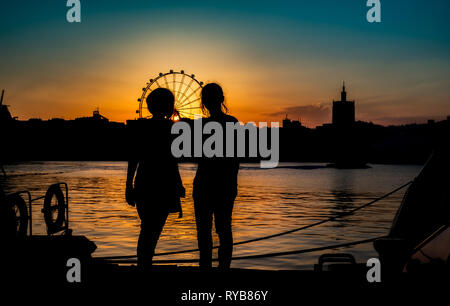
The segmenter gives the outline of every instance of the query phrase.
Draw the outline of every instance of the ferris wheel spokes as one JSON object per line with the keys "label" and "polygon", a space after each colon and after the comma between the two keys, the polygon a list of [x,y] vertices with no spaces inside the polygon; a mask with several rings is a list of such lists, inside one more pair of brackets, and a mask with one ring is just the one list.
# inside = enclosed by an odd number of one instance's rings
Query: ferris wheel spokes
{"label": "ferris wheel spokes", "polygon": [[[180,107],[185,105],[184,102],[188,99],[194,94],[201,88],[203,87],[198,87],[196,90],[191,93],[188,97],[181,101],[179,102],[181,103]],[[200,98],[199,98],[198,98],[195,100],[193,101],[200,100]]]}
{"label": "ferris wheel spokes", "polygon": [[[184,80],[185,76],[183,73],[182,77],[179,87],[179,92],[181,92],[182,85],[184,84]],[[178,93],[178,97],[176,97],[177,101],[179,98],[179,94],[181,93]]]}

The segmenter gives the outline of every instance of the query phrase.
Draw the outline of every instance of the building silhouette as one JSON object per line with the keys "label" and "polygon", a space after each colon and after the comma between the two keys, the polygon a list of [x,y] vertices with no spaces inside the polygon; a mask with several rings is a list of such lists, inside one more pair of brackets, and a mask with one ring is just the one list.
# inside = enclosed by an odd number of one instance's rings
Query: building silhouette
{"label": "building silhouette", "polygon": [[96,108],[93,112],[93,113],[92,117],[83,117],[77,118],[74,120],[81,122],[79,121],[90,122],[101,122],[108,123],[109,121],[109,119],[100,114],[99,109],[100,108]]}
{"label": "building silhouette", "polygon": [[341,96],[341,101],[333,101],[332,118],[332,125],[336,127],[351,127],[355,122],[355,101],[347,101],[347,94],[345,86],[345,82],[344,81]]}
{"label": "building silhouette", "polygon": [[302,126],[301,121],[299,120],[290,120],[286,114],[285,120],[284,118],[282,122],[282,127],[285,128],[301,128]]}

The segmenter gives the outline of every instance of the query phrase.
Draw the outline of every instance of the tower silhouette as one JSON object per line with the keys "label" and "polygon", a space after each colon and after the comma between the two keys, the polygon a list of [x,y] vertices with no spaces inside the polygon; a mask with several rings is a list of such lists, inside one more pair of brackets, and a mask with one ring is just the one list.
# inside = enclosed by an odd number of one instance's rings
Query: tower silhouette
{"label": "tower silhouette", "polygon": [[348,127],[352,126],[355,121],[355,101],[347,101],[347,94],[344,80],[341,95],[341,101],[333,101],[332,122],[333,126],[338,127]]}
{"label": "tower silhouette", "polygon": [[8,106],[3,104],[4,94],[4,90],[2,90],[2,92],[0,100],[0,123],[4,123],[8,122],[12,120],[12,118],[11,114],[8,109]]}

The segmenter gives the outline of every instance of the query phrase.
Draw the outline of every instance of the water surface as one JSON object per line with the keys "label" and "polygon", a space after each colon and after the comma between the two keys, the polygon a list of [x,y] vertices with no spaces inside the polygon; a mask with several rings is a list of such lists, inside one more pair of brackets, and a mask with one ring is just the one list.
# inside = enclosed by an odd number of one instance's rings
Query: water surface
{"label": "water surface", "polygon": [[[405,165],[372,165],[371,169],[341,170],[326,168],[321,164],[299,163],[281,163],[277,169],[260,169],[257,164],[242,164],[239,176],[239,194],[236,200],[233,218],[233,229],[235,241],[251,239],[306,225],[354,208],[393,190],[416,176],[422,167]],[[9,177],[0,179],[8,192],[28,190],[36,197],[43,195],[50,184],[63,181],[68,183],[70,190],[70,225],[75,235],[85,235],[99,246],[93,256],[126,255],[134,254],[139,230],[139,220],[135,208],[128,206],[124,199],[124,191],[127,164],[123,162],[30,162],[22,164],[4,166]],[[300,232],[254,243],[236,246],[234,252],[236,256],[316,247],[375,237],[387,234],[404,192],[403,190],[351,216]],[[176,213],[169,217],[157,247],[157,252],[196,248],[196,233],[192,197],[192,184],[196,168],[196,164],[181,164],[180,168],[187,195],[183,202],[184,217],[179,220]],[[308,267],[317,261],[319,253],[297,255],[251,260],[233,261],[232,267],[267,269],[295,269]],[[331,251],[352,253],[359,262],[377,255],[370,243]],[[35,202],[33,209],[33,234],[45,234],[45,225],[41,211],[43,200]],[[197,253],[174,255],[163,259],[184,258],[197,258]],[[217,246],[218,242],[215,234],[214,242]]]}

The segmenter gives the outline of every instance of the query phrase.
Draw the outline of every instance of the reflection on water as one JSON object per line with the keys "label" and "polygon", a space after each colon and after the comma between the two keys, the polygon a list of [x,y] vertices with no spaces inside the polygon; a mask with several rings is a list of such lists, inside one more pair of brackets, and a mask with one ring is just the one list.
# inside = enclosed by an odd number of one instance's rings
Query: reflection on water
{"label": "reflection on water", "polygon": [[[416,176],[420,170],[419,166],[373,165],[372,169],[340,170],[326,168],[321,164],[283,163],[276,169],[259,169],[257,164],[246,164],[242,166],[239,177],[239,194],[236,201],[233,219],[233,226],[235,241],[245,240],[275,233],[308,224],[354,208],[386,193]],[[139,230],[139,220],[135,209],[127,205],[124,199],[124,191],[126,176],[126,162],[34,162],[24,164],[4,166],[9,177],[0,179],[6,191],[30,190],[34,198],[43,195],[49,185],[62,181],[67,182],[70,189],[70,225],[76,235],[85,235],[99,246],[94,256],[121,255],[134,254]],[[378,236],[387,234],[404,192],[402,191],[349,217],[300,232],[254,243],[236,246],[234,256],[315,247]],[[178,219],[176,213],[169,217],[158,245],[157,252],[196,248],[196,233],[192,197],[192,185],[196,168],[195,164],[181,164],[180,168],[187,195],[183,203],[183,219]],[[297,269],[315,263],[319,254],[314,253],[273,258],[236,261],[232,263],[232,267],[270,269]],[[360,262],[376,255],[372,244],[338,250],[352,253]],[[33,208],[33,230],[35,234],[45,234],[45,227],[41,209],[42,203],[37,201]],[[195,253],[175,255],[167,258],[197,258]],[[219,243],[216,236],[213,243]]]}

